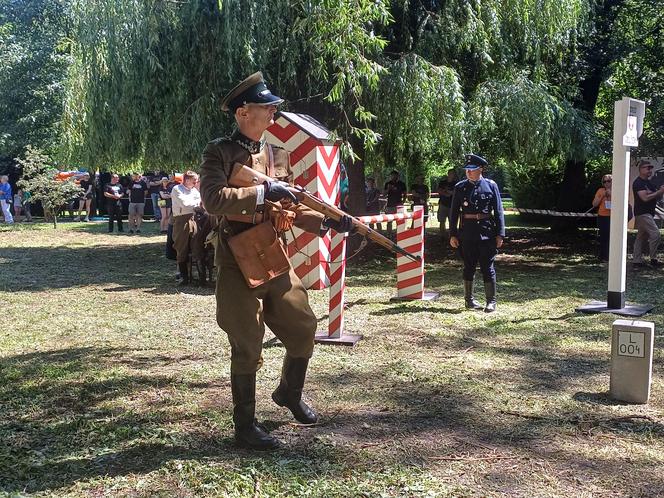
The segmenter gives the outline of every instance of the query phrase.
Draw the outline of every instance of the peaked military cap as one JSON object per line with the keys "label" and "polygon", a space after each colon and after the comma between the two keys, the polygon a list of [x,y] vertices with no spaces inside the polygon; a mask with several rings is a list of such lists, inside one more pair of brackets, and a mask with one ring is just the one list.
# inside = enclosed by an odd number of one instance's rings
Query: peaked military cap
{"label": "peaked military cap", "polygon": [[466,162],[463,169],[470,170],[474,170],[488,166],[488,161],[482,157],[478,155],[472,154],[466,154]]}
{"label": "peaked military cap", "polygon": [[281,103],[285,100],[277,96],[273,95],[266,85],[261,72],[256,72],[245,79],[228,92],[221,102],[221,109],[226,112],[230,111],[234,113],[241,106],[251,103],[261,105],[276,105]]}

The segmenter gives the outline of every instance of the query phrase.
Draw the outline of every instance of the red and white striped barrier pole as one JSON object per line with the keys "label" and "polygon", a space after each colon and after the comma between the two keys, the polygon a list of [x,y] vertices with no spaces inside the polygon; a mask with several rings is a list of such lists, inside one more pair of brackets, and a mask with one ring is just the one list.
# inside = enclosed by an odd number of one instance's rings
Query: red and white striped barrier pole
{"label": "red and white striped barrier pole", "polygon": [[[424,291],[424,238],[425,234],[423,206],[414,206],[413,213],[408,213],[404,206],[397,206],[397,214],[387,214],[359,217],[358,219],[366,224],[372,224],[393,221],[397,221],[397,244],[409,252],[421,256],[421,261],[417,262],[403,256],[397,255],[397,295],[391,299],[392,301],[413,300],[431,300],[438,297],[438,293]],[[412,226],[408,228],[409,220],[412,220]]]}
{"label": "red and white striped barrier pole", "polygon": [[[420,256],[420,261],[414,261],[402,255],[397,255],[397,294],[396,299],[403,300],[416,300],[423,299],[424,295],[424,239],[423,206],[414,206],[414,210],[412,214],[412,225],[409,229],[407,220],[401,220],[397,222],[397,244],[405,250],[416,256]],[[406,213],[405,207],[399,206],[399,212]]]}
{"label": "red and white striped barrier pole", "polygon": [[[357,217],[360,221],[366,224],[381,223],[391,221],[397,221],[397,243],[407,251],[421,257],[421,261],[415,262],[404,256],[397,256],[397,296],[392,298],[391,301],[414,300],[430,300],[438,297],[438,293],[424,292],[424,233],[423,206],[415,206],[413,213],[408,213],[404,207],[400,206],[397,213]],[[344,333],[345,275],[346,247],[346,235],[335,233],[332,237],[330,252],[329,271],[329,280],[330,284],[328,329],[327,333],[317,334],[315,339],[316,343],[353,345],[363,336]],[[407,226],[412,219],[412,227]]]}
{"label": "red and white striped barrier pole", "polygon": [[361,339],[362,335],[344,334],[345,277],[346,257],[346,238],[347,234],[334,233],[331,238],[330,253],[330,259],[327,266],[329,273],[329,308],[328,329],[327,333],[321,333],[316,335],[315,342],[326,344],[353,345]]}

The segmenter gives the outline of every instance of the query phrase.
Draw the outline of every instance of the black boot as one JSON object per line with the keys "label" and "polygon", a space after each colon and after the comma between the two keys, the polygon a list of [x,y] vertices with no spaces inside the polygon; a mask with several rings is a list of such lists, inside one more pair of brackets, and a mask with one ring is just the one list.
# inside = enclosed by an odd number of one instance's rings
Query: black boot
{"label": "black boot", "polygon": [[280,384],[276,390],[272,393],[272,398],[277,405],[287,407],[292,413],[296,420],[303,424],[311,424],[316,423],[318,417],[315,411],[302,400],[302,392],[309,360],[306,358],[293,358],[287,355],[284,359]]}
{"label": "black boot", "polygon": [[478,310],[482,308],[481,304],[475,300],[473,293],[474,280],[464,280],[464,291],[465,307],[468,309],[473,309]]}
{"label": "black boot", "polygon": [[483,310],[488,313],[496,311],[497,302],[496,304],[496,281],[485,281],[484,284],[486,300],[486,306]]}
{"label": "black boot", "polygon": [[180,286],[185,286],[190,284],[190,277],[188,264],[189,263],[186,262],[182,263],[178,263],[178,267],[180,272],[181,280],[177,285]]}
{"label": "black boot", "polygon": [[235,439],[238,446],[251,449],[262,450],[268,450],[278,448],[280,444],[279,440],[272,436],[257,424],[255,417],[255,390],[256,374],[237,375],[233,374],[231,376],[232,395],[234,408],[233,413],[233,419],[235,430]]}

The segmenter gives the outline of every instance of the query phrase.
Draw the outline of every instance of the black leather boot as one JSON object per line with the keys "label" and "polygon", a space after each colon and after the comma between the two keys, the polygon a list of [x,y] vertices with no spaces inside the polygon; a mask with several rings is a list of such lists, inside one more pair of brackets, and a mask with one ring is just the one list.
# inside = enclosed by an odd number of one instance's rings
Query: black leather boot
{"label": "black leather boot", "polygon": [[178,263],[178,267],[180,272],[181,280],[177,285],[180,286],[185,286],[190,284],[190,277],[188,263],[184,262],[185,263]]}
{"label": "black leather boot", "polygon": [[293,358],[287,355],[284,359],[280,384],[276,390],[272,393],[272,398],[277,405],[287,407],[292,413],[296,420],[303,424],[312,424],[317,422],[318,416],[315,411],[302,400],[302,392],[307,370],[309,359],[305,358]]}
{"label": "black leather boot", "polygon": [[483,311],[489,313],[495,311],[497,306],[496,299],[496,281],[485,281],[484,284],[486,300],[486,306]]}
{"label": "black leather boot", "polygon": [[478,310],[483,308],[479,302],[474,298],[473,292],[474,280],[468,281],[464,279],[464,291],[465,307],[468,309],[473,309]]}
{"label": "black leather boot", "polygon": [[232,395],[234,408],[233,411],[233,419],[235,430],[235,438],[236,444],[240,447],[258,450],[268,450],[278,448],[280,444],[279,440],[272,436],[257,424],[255,417],[255,392],[256,374],[237,375],[233,374],[231,376]]}

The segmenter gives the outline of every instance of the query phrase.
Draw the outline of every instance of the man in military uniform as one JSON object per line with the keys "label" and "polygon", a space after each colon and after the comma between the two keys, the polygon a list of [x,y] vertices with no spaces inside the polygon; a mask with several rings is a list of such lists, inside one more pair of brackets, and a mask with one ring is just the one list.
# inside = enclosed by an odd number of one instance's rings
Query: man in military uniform
{"label": "man in military uniform", "polygon": [[[497,249],[502,246],[505,233],[505,227],[502,203],[498,187],[495,182],[482,176],[483,169],[489,164],[484,158],[470,153],[466,158],[465,170],[467,178],[455,185],[450,214],[450,245],[454,248],[461,247],[464,264],[463,274],[465,306],[470,309],[482,309],[481,305],[476,301],[473,295],[474,276],[478,261],[483,276],[486,298],[485,312],[493,312],[496,308],[496,275],[494,265]],[[459,229],[459,219],[462,225]]]}
{"label": "man in military uniform", "polygon": [[233,113],[238,129],[230,137],[213,140],[205,147],[201,169],[201,196],[206,209],[210,214],[220,216],[219,239],[215,258],[218,271],[216,291],[218,325],[227,333],[231,347],[231,379],[235,436],[238,445],[255,449],[270,449],[279,446],[279,441],[268,433],[255,419],[255,392],[256,372],[262,365],[262,342],[266,323],[286,348],[280,384],[271,396],[277,404],[288,408],[299,422],[309,424],[317,422],[317,413],[302,400],[302,392],[309,360],[312,355],[317,321],[309,305],[306,291],[293,269],[254,288],[249,287],[229,247],[228,239],[245,231],[269,218],[270,203],[288,202],[288,209],[295,212],[294,226],[321,236],[331,227],[340,232],[350,231],[352,219],[348,216],[337,222],[297,203],[295,196],[283,183],[268,181],[255,186],[238,188],[229,185],[234,165],[244,165],[271,177],[287,181],[292,178],[289,156],[285,150],[266,144],[263,134],[273,120],[277,105],[284,102],[266,87],[261,73],[257,71],[231,90],[222,101],[222,110]]}

